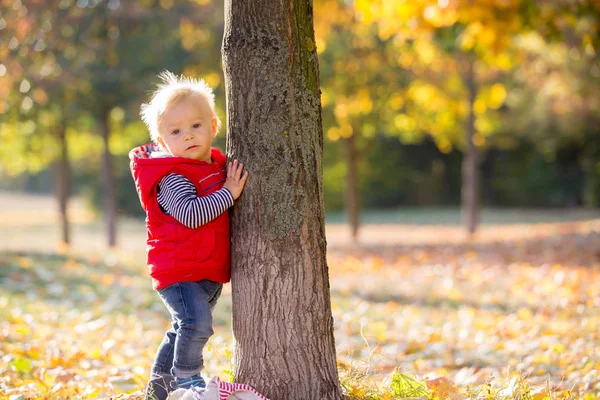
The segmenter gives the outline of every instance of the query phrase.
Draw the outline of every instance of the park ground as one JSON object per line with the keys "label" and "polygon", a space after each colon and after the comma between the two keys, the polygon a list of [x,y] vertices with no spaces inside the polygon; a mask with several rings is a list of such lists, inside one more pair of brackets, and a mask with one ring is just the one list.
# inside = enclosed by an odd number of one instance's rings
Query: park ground
{"label": "park ground", "polygon": [[[420,396],[446,398],[599,399],[600,388],[600,210],[492,210],[484,212],[484,224],[476,238],[465,238],[456,210],[402,210],[366,214],[358,246],[352,243],[339,215],[330,215],[327,226],[328,260],[340,376],[346,392],[354,399],[386,399]],[[54,206],[50,198],[0,193],[0,366],[0,398],[92,398],[101,397],[138,398],[155,351],[168,324],[168,315],[150,286],[143,263],[144,233],[141,220],[121,221],[118,250],[106,250],[101,223],[77,200],[72,204],[73,245],[69,250],[59,245]],[[230,322],[231,296],[229,284],[215,311],[215,335],[208,345],[206,375],[230,379],[233,348]]]}

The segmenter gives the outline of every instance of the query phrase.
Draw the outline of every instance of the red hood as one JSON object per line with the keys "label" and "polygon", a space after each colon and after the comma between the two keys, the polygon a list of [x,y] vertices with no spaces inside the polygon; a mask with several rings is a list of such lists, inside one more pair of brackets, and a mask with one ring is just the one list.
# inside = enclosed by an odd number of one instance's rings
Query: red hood
{"label": "red hood", "polygon": [[[129,154],[130,162],[130,167],[139,197],[142,205],[149,204],[148,199],[149,196],[155,196],[154,189],[158,182],[165,176],[178,166],[205,165],[210,164],[204,161],[200,161],[181,157],[175,157],[161,151],[157,145],[153,144],[147,144],[132,149]],[[211,158],[220,168],[225,168],[226,162],[226,156],[218,149],[213,147],[211,150]]]}

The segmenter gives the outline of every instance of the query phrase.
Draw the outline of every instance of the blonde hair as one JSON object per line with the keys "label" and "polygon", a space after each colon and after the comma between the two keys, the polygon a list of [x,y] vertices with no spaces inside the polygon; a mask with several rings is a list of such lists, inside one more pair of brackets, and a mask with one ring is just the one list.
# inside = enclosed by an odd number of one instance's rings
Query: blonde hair
{"label": "blonde hair", "polygon": [[204,80],[181,76],[178,76],[168,71],[164,71],[158,75],[163,83],[158,85],[157,89],[153,94],[149,103],[142,104],[140,114],[143,121],[148,128],[152,141],[156,144],[159,136],[158,123],[161,114],[171,106],[186,98],[193,97],[199,97],[204,98],[207,102],[214,119],[217,121],[217,132],[221,125],[221,121],[215,111],[215,97],[212,89]]}

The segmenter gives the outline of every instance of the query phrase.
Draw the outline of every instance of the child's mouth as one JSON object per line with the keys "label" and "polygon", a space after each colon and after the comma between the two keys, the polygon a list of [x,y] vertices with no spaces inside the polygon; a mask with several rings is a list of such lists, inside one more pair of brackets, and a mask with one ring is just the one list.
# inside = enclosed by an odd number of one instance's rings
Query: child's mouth
{"label": "child's mouth", "polygon": [[191,146],[190,146],[186,149],[188,150],[199,147],[197,145],[193,145]]}

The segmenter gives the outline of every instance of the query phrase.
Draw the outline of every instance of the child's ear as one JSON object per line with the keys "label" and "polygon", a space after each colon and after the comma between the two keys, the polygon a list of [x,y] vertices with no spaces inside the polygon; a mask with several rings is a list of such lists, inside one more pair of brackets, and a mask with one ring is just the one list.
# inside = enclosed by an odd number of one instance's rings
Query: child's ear
{"label": "child's ear", "polygon": [[213,118],[212,121],[212,137],[213,139],[216,138],[217,132],[218,123],[216,118]]}

